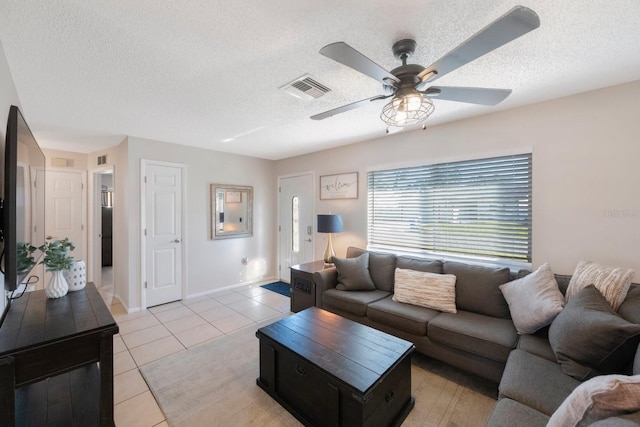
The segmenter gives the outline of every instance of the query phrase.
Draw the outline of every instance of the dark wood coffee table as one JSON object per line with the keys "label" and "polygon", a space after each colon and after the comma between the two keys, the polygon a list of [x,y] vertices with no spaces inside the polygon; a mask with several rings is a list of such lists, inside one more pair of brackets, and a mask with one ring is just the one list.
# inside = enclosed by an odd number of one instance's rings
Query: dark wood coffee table
{"label": "dark wood coffee table", "polygon": [[411,357],[414,347],[412,343],[341,317],[332,313],[313,307],[259,329],[256,334],[260,341],[260,376],[256,383],[305,425],[322,426],[379,426],[400,425],[416,403],[411,395]]}

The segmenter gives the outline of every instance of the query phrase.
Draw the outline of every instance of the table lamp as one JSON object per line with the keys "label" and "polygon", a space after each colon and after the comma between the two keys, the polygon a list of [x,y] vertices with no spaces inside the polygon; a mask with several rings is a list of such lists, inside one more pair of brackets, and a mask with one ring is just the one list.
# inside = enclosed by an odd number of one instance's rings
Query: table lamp
{"label": "table lamp", "polygon": [[332,245],[332,233],[342,232],[343,228],[343,222],[340,215],[324,214],[318,215],[317,230],[320,233],[328,233],[327,247],[323,257],[325,264],[332,264],[333,258],[335,255]]}

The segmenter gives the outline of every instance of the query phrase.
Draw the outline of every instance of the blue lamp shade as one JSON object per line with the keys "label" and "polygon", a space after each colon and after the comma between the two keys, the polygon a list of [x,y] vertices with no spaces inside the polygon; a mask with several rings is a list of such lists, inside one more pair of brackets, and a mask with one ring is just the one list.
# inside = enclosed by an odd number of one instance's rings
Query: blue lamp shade
{"label": "blue lamp shade", "polygon": [[329,214],[327,215],[318,215],[317,222],[317,232],[322,233],[337,233],[343,231],[343,223],[342,219],[340,215],[333,215]]}

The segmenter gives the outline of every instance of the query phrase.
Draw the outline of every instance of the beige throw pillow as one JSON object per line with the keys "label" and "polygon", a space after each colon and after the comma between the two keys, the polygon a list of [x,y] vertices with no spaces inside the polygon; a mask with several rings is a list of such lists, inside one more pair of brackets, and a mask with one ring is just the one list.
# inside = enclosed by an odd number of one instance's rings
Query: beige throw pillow
{"label": "beige throw pillow", "polygon": [[615,375],[598,376],[581,384],[569,395],[552,415],[546,427],[585,426],[610,417],[623,415],[640,410],[640,375],[630,376],[613,374]]}
{"label": "beige throw pillow", "polygon": [[567,288],[566,297],[567,301],[582,289],[592,284],[596,287],[609,303],[616,312],[626,296],[630,286],[634,271],[630,269],[609,267],[588,261],[583,261],[579,262]]}
{"label": "beige throw pillow", "polygon": [[395,268],[395,283],[394,288],[393,301],[411,304],[445,312],[453,313],[457,313],[455,302],[455,290],[456,276],[449,274],[439,274],[406,269]]}

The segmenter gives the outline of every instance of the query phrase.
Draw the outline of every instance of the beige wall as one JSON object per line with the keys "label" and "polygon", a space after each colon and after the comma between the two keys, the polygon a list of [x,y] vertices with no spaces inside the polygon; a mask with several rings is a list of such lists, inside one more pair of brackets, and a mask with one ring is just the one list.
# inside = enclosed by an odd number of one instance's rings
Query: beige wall
{"label": "beige wall", "polygon": [[[87,154],[65,151],[55,150],[43,148],[42,150],[46,158],[46,168],[60,169],[87,170]],[[67,166],[56,166],[52,164],[52,159],[63,159],[67,160]]]}
{"label": "beige wall", "polygon": [[[554,272],[571,274],[579,260],[586,259],[610,265],[630,267],[636,271],[635,281],[640,281],[640,177],[638,170],[640,155],[640,81],[630,83],[529,106],[404,133],[394,134],[370,141],[279,161],[276,170],[278,176],[305,171],[316,171],[316,184],[320,175],[359,171],[359,196],[358,200],[321,201],[316,194],[316,213],[333,212],[343,214],[345,232],[334,236],[334,246],[338,255],[343,256],[348,245],[366,246],[366,176],[367,170],[492,156],[529,151],[533,151],[533,267],[549,261]],[[316,254],[321,254],[325,243],[321,237],[316,242]]]}
{"label": "beige wall", "polygon": [[[114,227],[114,257],[121,247],[121,242],[128,242],[125,252],[117,255],[115,272],[126,268],[125,278],[118,273],[118,281],[129,284],[127,295],[123,289],[117,291],[130,310],[140,306],[141,279],[140,262],[140,171],[141,159],[178,163],[186,165],[186,192],[185,197],[187,234],[183,238],[186,249],[185,275],[187,292],[185,296],[196,295],[227,287],[274,276],[276,260],[274,243],[275,239],[275,222],[276,190],[275,163],[271,161],[131,137],[128,137],[126,166],[122,166],[120,156],[116,161],[114,210],[118,212],[117,202],[126,204],[125,218],[116,216]],[[212,183],[247,185],[254,186],[253,237],[214,241],[210,239],[210,187]],[[250,260],[248,265],[243,265],[241,260],[246,257]],[[119,172],[126,167],[126,177]],[[119,196],[125,192],[123,201]]]}

